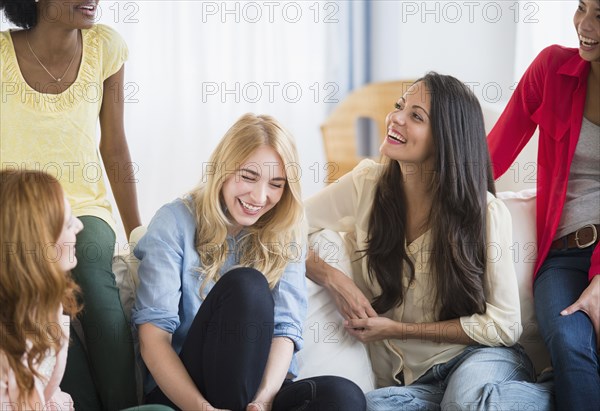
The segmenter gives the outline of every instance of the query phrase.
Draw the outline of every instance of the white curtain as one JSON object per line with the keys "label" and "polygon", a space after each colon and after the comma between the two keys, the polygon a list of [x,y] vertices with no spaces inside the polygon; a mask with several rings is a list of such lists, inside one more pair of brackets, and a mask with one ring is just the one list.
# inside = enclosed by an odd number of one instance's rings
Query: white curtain
{"label": "white curtain", "polygon": [[200,179],[203,167],[215,145],[237,118],[247,112],[272,114],[296,137],[301,160],[303,196],[310,195],[322,187],[325,176],[325,164],[319,127],[330,110],[341,98],[348,67],[345,57],[348,41],[344,21],[348,15],[345,2],[285,2],[159,1],[117,2],[103,1],[100,22],[113,26],[123,35],[130,49],[130,57],[126,65],[126,129],[133,158],[138,167],[138,193],[143,222],[147,224],[158,207],[191,189]]}

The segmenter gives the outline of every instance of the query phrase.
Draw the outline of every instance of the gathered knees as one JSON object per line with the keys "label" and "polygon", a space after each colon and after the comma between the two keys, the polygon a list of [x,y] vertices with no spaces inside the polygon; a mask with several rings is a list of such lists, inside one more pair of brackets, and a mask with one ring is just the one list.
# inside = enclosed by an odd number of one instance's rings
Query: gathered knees
{"label": "gathered knees", "polygon": [[192,379],[203,395],[214,407],[233,410],[244,409],[252,400],[260,384],[268,356],[273,336],[274,303],[265,277],[257,270],[246,268],[238,268],[227,273],[217,282],[201,306],[193,322],[180,354],[181,359]]}
{"label": "gathered knees", "polygon": [[[179,356],[198,389],[212,406],[235,411],[242,410],[253,400],[261,382],[268,357],[273,337],[274,303],[267,281],[261,273],[251,268],[235,268],[219,279],[202,304],[192,324]],[[273,410],[319,410],[360,411],[365,409],[365,399],[360,388],[350,381],[339,377],[316,377],[295,382],[286,379],[273,404]],[[161,403],[177,408],[157,387],[145,397],[147,402]]]}
{"label": "gathered knees", "polygon": [[548,411],[552,410],[552,385],[533,384],[534,378],[533,366],[522,348],[518,345],[513,347],[494,347],[474,346],[468,347],[459,355],[447,363],[435,365],[411,385],[381,388],[367,394],[367,409],[373,411],[435,411],[439,410],[458,411],[517,410]]}

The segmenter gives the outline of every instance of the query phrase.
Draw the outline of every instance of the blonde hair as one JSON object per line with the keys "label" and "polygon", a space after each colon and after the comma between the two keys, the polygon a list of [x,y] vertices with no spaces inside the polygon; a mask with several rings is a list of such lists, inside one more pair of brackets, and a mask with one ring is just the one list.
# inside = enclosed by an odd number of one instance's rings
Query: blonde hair
{"label": "blonde hair", "polygon": [[280,201],[254,224],[246,229],[246,233],[240,241],[240,265],[254,268],[264,274],[271,288],[275,286],[281,277],[286,266],[291,260],[299,258],[298,252],[305,243],[301,227],[303,214],[298,157],[294,139],[272,116],[247,114],[239,119],[227,132],[210,157],[209,162],[210,171],[203,176],[203,183],[192,192],[192,198],[195,206],[196,230],[196,248],[201,261],[200,271],[205,275],[200,291],[211,281],[215,282],[230,250],[226,240],[228,227],[233,223],[226,214],[221,192],[224,183],[260,147],[267,146],[271,148],[281,157],[286,174],[286,183]]}
{"label": "blonde hair", "polygon": [[0,299],[2,306],[0,313],[0,353],[5,355],[11,368],[14,372],[19,390],[19,406],[26,404],[34,389],[34,377],[41,377],[33,365],[41,362],[51,348],[58,352],[64,339],[61,330],[57,336],[52,331],[59,330],[57,314],[62,302],[65,311],[74,315],[79,309],[75,295],[77,287],[68,273],[63,272],[53,258],[46,258],[46,248],[55,244],[63,228],[65,216],[63,191],[58,181],[48,174],[36,171],[14,171],[2,170],[0,174]]}

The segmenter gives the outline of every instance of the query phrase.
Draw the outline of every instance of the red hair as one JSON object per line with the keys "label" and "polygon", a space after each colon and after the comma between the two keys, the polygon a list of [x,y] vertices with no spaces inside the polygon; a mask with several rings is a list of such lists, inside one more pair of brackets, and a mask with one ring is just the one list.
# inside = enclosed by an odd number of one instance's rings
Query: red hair
{"label": "red hair", "polygon": [[59,352],[63,338],[57,314],[62,304],[66,313],[75,315],[79,308],[76,297],[78,288],[69,274],[62,271],[54,259],[47,256],[48,248],[54,246],[62,230],[65,218],[64,195],[59,182],[53,177],[45,173],[36,171],[14,171],[2,170],[0,175],[0,299],[2,306],[0,313],[0,350],[6,357],[11,368],[14,372],[21,397],[20,404],[26,404],[34,389],[34,377],[39,377],[33,364],[41,362],[50,349]]}

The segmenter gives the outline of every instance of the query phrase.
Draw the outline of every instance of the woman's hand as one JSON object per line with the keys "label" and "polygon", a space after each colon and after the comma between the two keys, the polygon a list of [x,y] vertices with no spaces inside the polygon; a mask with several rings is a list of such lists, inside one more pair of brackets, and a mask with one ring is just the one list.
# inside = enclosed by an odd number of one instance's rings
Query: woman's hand
{"label": "woman's hand", "polygon": [[150,323],[145,323],[138,326],[141,355],[148,369],[163,392],[180,410],[195,410],[212,411],[216,410],[202,395],[193,381],[171,344],[172,338],[171,334]]}
{"label": "woman's hand", "polygon": [[246,407],[246,411],[271,411],[272,407],[272,403],[268,402],[252,402]]}
{"label": "woman's hand", "polygon": [[560,314],[564,316],[570,315],[578,311],[584,312],[590,319],[596,334],[597,348],[600,349],[600,275],[596,275],[591,281],[587,288],[584,290],[578,300],[573,304],[563,310]]}
{"label": "woman's hand", "polygon": [[309,249],[306,261],[306,274],[308,278],[327,289],[332,296],[337,307],[344,319],[350,319],[376,317],[377,314],[366,297],[356,285],[352,279],[347,276],[341,271],[328,264],[317,254],[311,249]]}
{"label": "woman's hand", "polygon": [[344,321],[344,326],[348,332],[363,343],[378,341],[391,338],[400,338],[399,331],[400,323],[385,317],[372,317],[374,318],[360,319],[351,319]]}
{"label": "woman's hand", "polygon": [[337,269],[331,267],[331,269],[336,271],[334,280],[330,281],[327,287],[334,300],[337,307],[344,319],[366,319],[372,317],[377,317],[377,314],[366,297],[356,285],[353,280]]}

